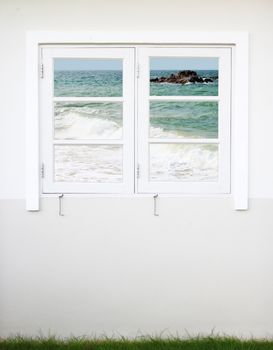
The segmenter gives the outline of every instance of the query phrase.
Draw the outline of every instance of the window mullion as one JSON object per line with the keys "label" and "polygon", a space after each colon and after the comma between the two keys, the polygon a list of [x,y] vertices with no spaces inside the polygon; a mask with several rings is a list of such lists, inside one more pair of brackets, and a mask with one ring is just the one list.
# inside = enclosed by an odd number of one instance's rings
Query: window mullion
{"label": "window mullion", "polygon": [[220,97],[218,96],[149,96],[149,101],[186,101],[184,102],[193,101],[198,101],[203,102],[207,101],[216,102],[220,100]]}
{"label": "window mullion", "polygon": [[171,144],[169,143],[176,144],[216,144],[220,143],[220,140],[218,139],[207,139],[209,138],[203,139],[167,139],[153,138],[149,138],[149,143],[158,144]]}
{"label": "window mullion", "polygon": [[124,98],[122,97],[75,97],[71,96],[73,97],[53,97],[53,102],[124,102]]}
{"label": "window mullion", "polygon": [[103,140],[53,140],[53,144],[56,145],[122,145],[125,143],[121,140],[116,140],[107,139]]}

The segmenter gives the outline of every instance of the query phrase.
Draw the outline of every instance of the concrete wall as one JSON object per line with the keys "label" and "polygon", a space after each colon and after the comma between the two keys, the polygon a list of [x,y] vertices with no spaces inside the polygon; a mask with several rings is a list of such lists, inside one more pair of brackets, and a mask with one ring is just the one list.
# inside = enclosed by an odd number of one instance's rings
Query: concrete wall
{"label": "concrete wall", "polygon": [[[273,92],[272,88],[273,72],[271,68],[273,51],[273,2],[269,0],[214,0],[200,1],[196,0],[102,1],[96,0],[58,1],[11,0],[0,2],[0,38],[1,42],[0,87],[1,104],[0,123],[0,336],[18,333],[35,335],[41,330],[45,335],[49,332],[61,335],[106,334],[111,335],[116,332],[126,335],[167,332],[185,334],[185,330],[193,334],[201,332],[208,333],[214,328],[216,332],[249,336],[271,336],[273,327],[273,284],[272,279],[273,257],[273,164],[271,151],[273,147]],[[152,200],[148,198],[94,199],[64,198],[65,217],[58,217],[58,199],[43,199],[41,212],[29,213],[24,210],[24,132],[25,30],[245,30],[250,32],[250,208],[247,212],[234,212],[231,199],[217,199],[161,198],[159,203],[160,217],[152,217]]]}

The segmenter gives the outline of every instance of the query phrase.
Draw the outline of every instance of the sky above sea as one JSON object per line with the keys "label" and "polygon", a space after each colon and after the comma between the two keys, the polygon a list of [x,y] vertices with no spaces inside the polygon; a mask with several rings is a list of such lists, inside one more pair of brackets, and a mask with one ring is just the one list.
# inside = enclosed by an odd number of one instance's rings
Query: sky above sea
{"label": "sky above sea", "polygon": [[[212,57],[151,57],[150,60],[150,69],[153,70],[218,70],[218,58]],[[122,70],[122,59],[86,59],[54,58],[54,71],[62,71],[67,70],[71,71],[92,70]]]}

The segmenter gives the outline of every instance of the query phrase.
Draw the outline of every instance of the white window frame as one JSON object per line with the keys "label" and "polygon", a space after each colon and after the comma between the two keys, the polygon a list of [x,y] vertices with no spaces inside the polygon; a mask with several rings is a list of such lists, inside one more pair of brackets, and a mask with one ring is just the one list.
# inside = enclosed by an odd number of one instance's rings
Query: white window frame
{"label": "white window frame", "polygon": [[[141,172],[141,176],[138,180],[138,193],[166,193],[211,194],[230,193],[230,111],[231,65],[231,48],[209,48],[205,47],[185,48],[156,48],[142,48],[138,49],[138,60],[141,66],[141,72],[138,82],[138,161],[140,165]],[[159,57],[211,57],[218,58],[219,82],[219,91],[217,96],[150,96],[150,70],[149,63],[150,57]],[[175,139],[149,138],[149,130],[150,126],[149,113],[149,105],[150,101],[214,101],[218,102],[218,139]],[[171,182],[149,181],[149,144],[163,144],[169,144],[214,144],[218,145],[218,180],[209,182],[203,181],[179,181]]]}
{"label": "white window frame", "polygon": [[171,45],[184,46],[200,45],[227,46],[232,47],[232,145],[231,149],[232,153],[231,160],[232,167],[231,180],[231,193],[234,199],[234,209],[239,210],[248,210],[248,33],[244,32],[108,32],[28,32],[26,40],[26,209],[30,211],[38,211],[40,198],[40,150],[39,127],[39,76],[41,72],[39,49],[40,45],[47,44],[57,44],[100,45],[104,44],[111,45]]}
{"label": "white window frame", "polygon": [[[97,48],[67,48],[52,47],[48,48],[42,48],[43,62],[43,69],[48,71],[43,72],[44,76],[40,81],[41,104],[40,111],[40,117],[41,130],[40,135],[41,141],[41,158],[46,166],[42,183],[42,193],[107,193],[111,194],[116,193],[130,193],[134,187],[134,157],[131,156],[134,154],[134,118],[130,117],[134,114],[134,74],[135,70],[134,57],[134,48],[115,48],[115,49],[103,47]],[[55,58],[94,59],[119,59],[123,61],[123,92],[122,97],[53,97],[54,65],[53,61]],[[53,123],[52,112],[54,109],[53,102],[76,102],[121,102],[123,115],[123,131],[122,139],[118,140],[87,140],[83,139],[71,140],[55,140],[53,136],[54,127]],[[122,147],[122,182],[112,183],[80,183],[54,182],[54,145],[117,145]]]}

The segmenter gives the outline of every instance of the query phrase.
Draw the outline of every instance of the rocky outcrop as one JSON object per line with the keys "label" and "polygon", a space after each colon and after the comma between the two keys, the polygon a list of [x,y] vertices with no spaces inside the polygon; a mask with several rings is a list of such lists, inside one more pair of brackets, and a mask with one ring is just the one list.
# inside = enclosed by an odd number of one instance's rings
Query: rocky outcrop
{"label": "rocky outcrop", "polygon": [[[187,83],[208,83],[213,82],[213,78],[203,78],[199,76],[198,75],[195,71],[189,70],[185,70],[183,71],[179,71],[179,72],[175,74],[171,74],[169,77],[165,77],[155,78],[150,79],[150,82],[157,83],[168,83],[181,84],[183,85]],[[218,77],[213,77],[216,78]]]}

